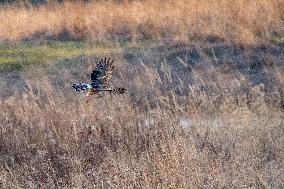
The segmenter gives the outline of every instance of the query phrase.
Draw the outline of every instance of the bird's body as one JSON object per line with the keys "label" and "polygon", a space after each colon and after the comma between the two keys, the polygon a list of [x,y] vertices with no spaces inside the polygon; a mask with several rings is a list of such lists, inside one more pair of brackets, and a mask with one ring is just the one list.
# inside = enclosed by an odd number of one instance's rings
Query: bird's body
{"label": "bird's body", "polygon": [[125,93],[127,89],[123,88],[114,88],[110,85],[110,81],[114,67],[113,65],[113,61],[109,61],[111,60],[106,58],[105,59],[101,59],[97,64],[95,68],[91,74],[91,83],[76,83],[71,86],[78,92],[83,92],[88,91],[87,96],[90,96],[96,94],[103,91],[107,91],[111,93],[113,92],[117,92],[121,94]]}

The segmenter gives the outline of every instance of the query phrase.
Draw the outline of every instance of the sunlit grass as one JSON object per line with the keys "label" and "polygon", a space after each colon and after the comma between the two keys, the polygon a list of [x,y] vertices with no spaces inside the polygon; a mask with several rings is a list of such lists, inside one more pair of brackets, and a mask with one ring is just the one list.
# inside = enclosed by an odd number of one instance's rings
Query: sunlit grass
{"label": "sunlit grass", "polygon": [[260,41],[269,41],[272,33],[283,33],[283,1],[267,0],[258,1],[252,0],[245,0],[236,1],[230,0],[208,1],[193,0],[189,1],[183,0],[169,1],[165,1],[145,0],[147,1],[129,1],[126,3],[119,3],[111,1],[94,1],[86,4],[66,2],[62,4],[49,4],[53,6],[29,7],[6,7],[0,8],[0,40],[6,40],[11,41],[41,37],[63,38],[70,39],[92,39],[90,40],[105,39],[128,40],[137,41],[147,39],[168,39],[174,41],[191,41],[197,38],[212,36],[224,41],[242,42],[250,44]]}

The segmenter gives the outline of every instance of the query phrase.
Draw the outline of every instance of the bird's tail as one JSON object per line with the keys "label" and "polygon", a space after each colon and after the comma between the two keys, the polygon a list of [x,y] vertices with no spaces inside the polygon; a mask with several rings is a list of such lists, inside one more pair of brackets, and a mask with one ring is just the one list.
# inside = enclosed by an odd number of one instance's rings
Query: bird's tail
{"label": "bird's tail", "polygon": [[123,94],[127,92],[126,88],[113,88],[111,92],[120,93],[118,94]]}

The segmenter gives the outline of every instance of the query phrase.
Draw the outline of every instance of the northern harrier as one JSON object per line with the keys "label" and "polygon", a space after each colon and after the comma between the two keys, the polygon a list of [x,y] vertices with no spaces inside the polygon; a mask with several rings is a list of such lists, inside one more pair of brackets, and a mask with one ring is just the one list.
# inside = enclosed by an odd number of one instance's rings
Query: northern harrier
{"label": "northern harrier", "polygon": [[113,61],[105,57],[105,58],[100,60],[91,74],[91,83],[81,83],[83,82],[73,84],[72,87],[78,92],[83,92],[88,91],[87,95],[86,96],[97,94],[102,91],[109,91],[110,93],[115,92],[122,94],[126,92],[126,88],[115,88],[110,85],[110,80],[112,76],[113,68],[114,70]]}

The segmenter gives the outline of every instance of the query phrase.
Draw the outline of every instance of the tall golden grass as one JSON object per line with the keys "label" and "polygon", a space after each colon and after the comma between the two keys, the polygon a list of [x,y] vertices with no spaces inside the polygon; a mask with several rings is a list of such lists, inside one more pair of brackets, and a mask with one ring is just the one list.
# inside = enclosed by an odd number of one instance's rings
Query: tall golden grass
{"label": "tall golden grass", "polygon": [[186,41],[209,37],[216,39],[250,43],[260,40],[269,40],[275,35],[283,34],[284,30],[284,2],[281,0],[241,0],[237,1],[231,0],[206,1],[192,0],[160,1],[148,0],[146,1],[137,1],[121,3],[115,3],[111,1],[105,2],[93,2],[85,4],[77,3],[65,3],[62,5],[54,5],[24,8],[25,7],[2,7],[0,10],[0,40],[17,40],[38,35],[56,36],[63,32],[67,32],[71,38],[86,38],[96,40],[124,37],[134,42],[141,39],[167,39],[179,41]]}
{"label": "tall golden grass", "polygon": [[[215,59],[205,56],[201,65],[192,67],[181,58],[178,65],[165,62],[158,64],[149,64],[139,61],[130,65],[123,61],[117,61],[113,79],[113,85],[127,87],[129,93],[124,96],[118,95],[111,97],[107,94],[101,98],[91,98],[87,104],[85,97],[72,91],[71,82],[86,81],[95,61],[89,59],[83,60],[79,66],[84,65],[84,69],[73,68],[65,69],[55,67],[35,70],[19,74],[18,79],[13,76],[6,80],[8,84],[1,89],[12,90],[13,94],[5,97],[1,100],[0,122],[0,187],[6,188],[175,188],[282,188],[284,167],[283,94],[283,79],[276,77],[270,78],[271,75],[284,76],[280,64],[263,64],[263,69],[272,83],[252,84],[251,75],[242,74],[238,68],[216,65]],[[11,83],[22,82],[17,89],[11,89]]]}

